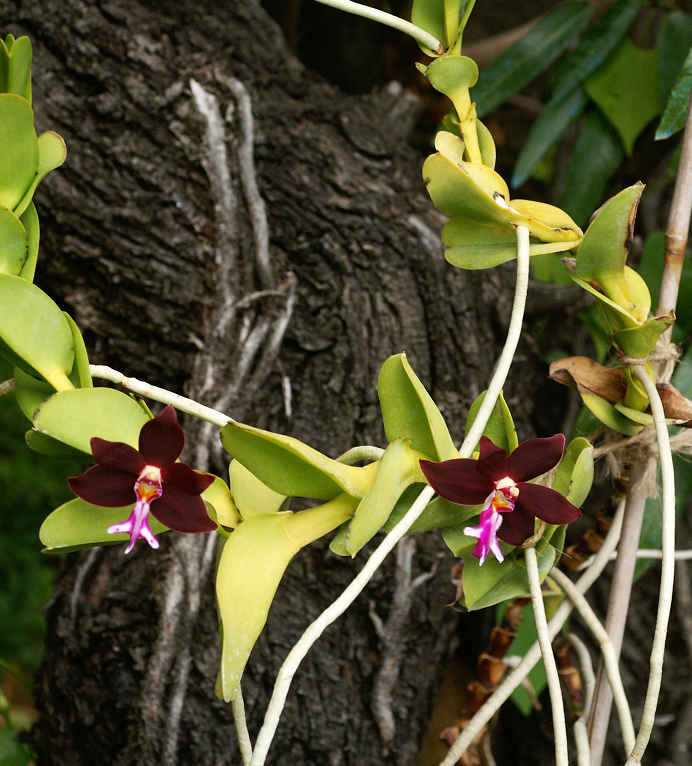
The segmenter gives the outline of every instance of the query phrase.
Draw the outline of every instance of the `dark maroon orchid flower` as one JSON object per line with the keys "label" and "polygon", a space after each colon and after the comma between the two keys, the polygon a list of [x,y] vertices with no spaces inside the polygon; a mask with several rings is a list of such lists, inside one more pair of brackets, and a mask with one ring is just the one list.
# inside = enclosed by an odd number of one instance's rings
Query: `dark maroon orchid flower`
{"label": "dark maroon orchid flower", "polygon": [[478,460],[462,458],[438,463],[420,460],[421,469],[430,484],[440,496],[454,503],[465,505],[483,505],[479,526],[465,528],[464,533],[479,540],[472,553],[483,563],[488,553],[492,552],[500,562],[504,560],[497,538],[516,547],[534,534],[535,517],[549,524],[562,525],[572,522],[581,515],[580,511],[558,492],[550,488],[528,482],[550,470],[558,464],[563,454],[565,438],[561,433],[549,438],[532,439],[521,444],[509,455],[484,435],[480,441],[480,452]]}
{"label": "dark maroon orchid flower", "polygon": [[148,523],[149,512],[164,525],[176,531],[188,533],[212,532],[217,526],[209,517],[200,495],[214,481],[212,476],[198,473],[185,464],[175,462],[184,447],[184,434],[178,423],[175,409],[170,404],[142,427],[139,438],[139,451],[124,443],[107,441],[96,437],[91,439],[91,449],[97,464],[78,477],[67,479],[72,491],[86,502],[103,507],[120,507],[134,503],[133,512],[127,520],[109,527],[108,533],[126,533],[130,535],[130,542],[125,552],[131,551],[137,539],[144,538],[153,549],[160,546]]}

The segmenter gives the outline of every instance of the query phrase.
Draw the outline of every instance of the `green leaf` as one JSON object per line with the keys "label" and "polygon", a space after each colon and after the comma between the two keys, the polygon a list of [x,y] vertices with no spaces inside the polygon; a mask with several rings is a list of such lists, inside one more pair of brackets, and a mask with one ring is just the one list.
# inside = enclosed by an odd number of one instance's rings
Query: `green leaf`
{"label": "green leaf", "polygon": [[333,530],[351,516],[357,503],[355,498],[342,495],[324,505],[298,513],[262,514],[242,523],[230,536],[224,546],[217,573],[216,591],[222,627],[222,656],[217,692],[227,703],[233,698],[251,651],[265,624],[270,606],[285,570],[294,555],[304,546]]}
{"label": "green leaf", "polygon": [[[111,525],[124,521],[129,517],[134,504],[119,508],[105,508],[89,504],[78,497],[64,504],[51,513],[43,523],[38,535],[45,548],[44,553],[66,553],[89,547],[118,544],[129,541],[129,535],[125,533],[110,534],[106,531]],[[169,530],[150,514],[148,522],[155,535]]]}
{"label": "green leaf", "polygon": [[244,521],[257,515],[269,513],[279,513],[287,496],[275,492],[264,484],[241,463],[237,460],[232,460],[229,469],[230,488],[234,503]]}
{"label": "green leaf", "polygon": [[235,529],[240,524],[241,519],[233,500],[230,488],[221,478],[214,476],[214,481],[201,495],[202,499],[213,507],[216,517],[215,521],[224,527]]}
{"label": "green leaf", "polygon": [[552,98],[558,100],[566,97],[605,61],[625,35],[639,13],[643,5],[643,0],[616,0],[605,12],[584,36],[580,43],[565,59],[558,71],[552,90]]}
{"label": "green leaf", "polygon": [[232,421],[221,430],[221,440],[226,450],[267,486],[282,495],[320,499],[332,499],[345,492],[354,497],[364,497],[377,464],[361,468],[345,465],[329,458],[294,438],[275,434]]}
{"label": "green leaf", "polygon": [[642,426],[634,423],[615,409],[616,408],[604,399],[594,394],[587,394],[583,393],[582,399],[587,408],[603,423],[615,431],[628,436],[633,436],[641,431]]}
{"label": "green leaf", "polygon": [[[63,312],[71,331],[73,337],[75,358],[73,369],[71,375],[71,379],[75,383],[75,387],[82,388],[92,388],[93,384],[91,376],[87,351],[83,338],[79,329],[73,319],[65,312]],[[77,380],[73,380],[76,376]]]}
{"label": "green leaf", "polygon": [[28,246],[27,233],[19,218],[7,208],[0,206],[0,272],[19,276],[28,256]]}
{"label": "green leaf", "polygon": [[[475,556],[466,556],[462,577],[466,607],[471,611],[491,606],[506,600],[530,595],[530,591],[526,569],[509,556],[501,563],[489,555],[482,566]],[[542,539],[536,547],[540,579],[543,581],[554,564],[556,557],[556,549],[548,542]],[[501,548],[505,553],[505,544],[501,544]]]}
{"label": "green leaf", "polygon": [[22,96],[31,104],[30,75],[32,56],[32,47],[29,37],[23,36],[15,40],[8,37],[9,48],[5,41],[0,40],[0,92]]}
{"label": "green leaf", "polygon": [[[445,253],[445,259],[456,267],[471,270],[487,269],[517,258],[517,245],[516,232],[513,228],[496,225],[485,225],[461,218],[454,218],[445,225],[442,234],[443,241],[448,247]],[[529,256],[538,257],[572,249],[577,244],[574,240],[569,242],[530,244]]]}
{"label": "green leaf", "polygon": [[494,139],[490,131],[480,120],[476,120],[477,135],[483,164],[492,169],[495,169],[496,159],[496,147]]}
{"label": "green leaf", "polygon": [[28,447],[39,454],[60,460],[84,462],[87,457],[84,453],[52,437],[40,432],[33,430],[28,430],[25,435],[25,440]]}
{"label": "green leaf", "polygon": [[572,2],[557,7],[545,15],[533,28],[482,72],[472,94],[472,98],[476,101],[478,114],[481,117],[512,96],[542,72],[569,47],[574,39],[588,23],[594,10],[589,2]]}
{"label": "green leaf", "polygon": [[570,442],[558,466],[556,475],[552,488],[564,496],[574,505],[578,508],[582,505],[589,493],[593,480],[594,473],[593,454],[593,447],[585,438],[579,437]]}
{"label": "green leaf", "polygon": [[21,215],[20,220],[25,230],[28,242],[28,254],[19,276],[29,282],[33,282],[36,267],[39,248],[40,230],[39,221],[35,206],[32,201],[27,207],[23,214]]}
{"label": "green leaf", "polygon": [[[432,35],[444,45],[448,48],[451,43],[447,37],[447,30],[445,20],[445,0],[414,0],[411,9],[411,19],[412,23]],[[418,44],[425,53],[430,56],[438,55],[419,42]]]}
{"label": "green leaf", "polygon": [[[500,394],[491,413],[489,420],[483,432],[496,446],[502,448],[509,454],[518,446],[518,439],[511,414],[502,394]],[[473,403],[468,413],[466,426],[467,435],[476,419],[481,406],[487,392],[483,392]],[[474,445],[475,452],[478,445]]]}
{"label": "green leaf", "polygon": [[419,462],[424,456],[412,449],[408,440],[398,439],[389,444],[377,466],[372,482],[357,508],[348,529],[347,550],[352,557],[382,528],[405,489],[415,482],[422,482],[426,479],[421,472]]}
{"label": "green leaf", "polygon": [[91,455],[90,438],[97,437],[110,441],[126,443],[133,447],[138,448],[140,428],[150,419],[133,398],[113,389],[100,388],[64,390],[54,395],[40,405],[34,416],[34,428],[86,454]]}
{"label": "green leaf", "polygon": [[66,376],[72,369],[74,359],[74,344],[70,328],[58,306],[38,287],[17,276],[0,273],[0,353],[14,364],[30,374],[42,377],[59,390],[74,388]]}
{"label": "green leaf", "polygon": [[0,766],[28,766],[33,760],[28,747],[16,740],[16,733],[8,729],[0,729]]}
{"label": "green leaf", "polygon": [[612,335],[613,340],[626,355],[642,359],[650,354],[662,333],[669,328],[675,319],[671,316],[663,316],[661,317],[652,317],[638,327],[619,330]]}
{"label": "green leaf", "polygon": [[661,112],[662,106],[658,67],[658,49],[645,50],[634,45],[629,39],[625,38],[615,54],[601,67],[585,81],[585,87],[589,95],[599,107],[619,134],[623,142],[627,155],[631,156],[635,141],[649,122]]}
{"label": "green leaf", "polygon": [[28,102],[20,96],[3,93],[0,97],[0,205],[13,211],[30,187],[35,177],[39,162],[39,150],[37,138],[33,123],[33,112]]}
{"label": "green leaf", "polygon": [[592,213],[599,205],[611,177],[618,168],[625,156],[622,142],[615,131],[598,110],[594,109],[587,114],[578,137],[571,159],[562,200],[562,208],[582,227],[587,223]]}
{"label": "green leaf", "polygon": [[[441,497],[437,496],[430,501],[423,512],[409,529],[406,535],[411,535],[462,524],[471,518],[478,516],[482,510],[482,506],[463,506],[452,503]],[[395,527],[408,511],[422,490],[426,485],[416,483],[406,489],[397,502],[389,517],[383,526],[383,530],[388,533]]]}
{"label": "green leaf", "polygon": [[657,44],[659,52],[659,75],[663,103],[667,103],[675,84],[678,75],[683,67],[686,58],[692,46],[692,17],[687,13],[677,10],[668,13]]}
{"label": "green leaf", "polygon": [[63,139],[55,132],[49,131],[42,134],[38,139],[39,156],[36,174],[30,186],[14,210],[18,215],[22,215],[30,203],[38,185],[47,174],[64,163],[66,156],[66,147]]}
{"label": "green leaf", "polygon": [[[582,280],[598,282],[608,298],[627,311],[632,312],[635,307],[625,273],[625,264],[634,234],[634,227],[638,205],[644,187],[640,182],[625,189],[612,198],[603,206],[589,226],[579,247],[576,260],[576,273]],[[642,321],[648,313],[648,306],[637,318]]]}
{"label": "green leaf", "polygon": [[52,385],[29,374],[17,367],[14,370],[15,393],[18,405],[29,420],[33,420],[34,413],[40,404],[49,397],[56,393],[56,389]]}
{"label": "green leaf", "polygon": [[667,103],[660,123],[655,134],[655,139],[660,140],[670,137],[684,127],[690,102],[690,95],[692,91],[692,50],[690,50]]}
{"label": "green leaf", "polygon": [[385,361],[381,369],[378,380],[378,392],[387,440],[391,443],[401,438],[409,440],[413,449],[437,461],[450,459],[458,457],[458,453],[450,435],[444,419],[436,405],[408,362],[406,355],[402,353],[391,357]]}
{"label": "green leaf", "polygon": [[[429,65],[425,74],[432,86],[438,91],[446,95],[457,105],[458,100],[463,98],[470,105],[470,99],[468,95],[468,89],[478,81],[478,66],[473,60],[465,56],[448,55],[438,58]],[[466,114],[460,113],[457,107],[457,114],[460,119],[466,119]]]}
{"label": "green leaf", "polygon": [[512,187],[516,188],[527,180],[536,166],[549,150],[562,136],[567,129],[580,114],[588,101],[587,95],[583,87],[577,86],[570,94],[559,100],[553,97],[542,110],[533,124],[517,160],[511,182]]}

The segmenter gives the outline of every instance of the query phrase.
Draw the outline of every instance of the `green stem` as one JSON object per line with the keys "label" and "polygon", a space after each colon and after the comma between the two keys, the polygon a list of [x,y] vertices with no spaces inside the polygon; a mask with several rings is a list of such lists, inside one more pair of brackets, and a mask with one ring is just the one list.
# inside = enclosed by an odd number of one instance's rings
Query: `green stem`
{"label": "green stem", "polygon": [[443,44],[432,35],[419,27],[398,17],[380,10],[359,4],[350,0],[316,0],[321,3],[361,17],[377,21],[411,36],[424,46],[438,55],[442,55],[445,51]]}

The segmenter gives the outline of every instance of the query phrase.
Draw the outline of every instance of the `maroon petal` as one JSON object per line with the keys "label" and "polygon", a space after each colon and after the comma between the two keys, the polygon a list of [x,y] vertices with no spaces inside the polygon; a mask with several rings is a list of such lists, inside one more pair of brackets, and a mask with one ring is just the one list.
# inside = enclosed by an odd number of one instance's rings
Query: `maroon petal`
{"label": "maroon petal", "polygon": [[535,530],[535,517],[517,504],[513,511],[502,513],[502,523],[497,532],[497,537],[501,540],[511,545],[518,546],[533,535]]}
{"label": "maroon petal", "polygon": [[213,483],[214,477],[210,475],[198,473],[184,463],[175,463],[162,468],[162,477],[164,485],[169,484],[191,495],[199,495]]}
{"label": "maroon petal", "polygon": [[181,454],[184,444],[184,434],[178,423],[176,412],[172,405],[168,405],[154,419],[149,421],[142,427],[139,438],[139,450],[148,464],[161,468],[173,463]]}
{"label": "maroon petal", "polygon": [[508,456],[505,450],[497,446],[486,436],[481,436],[480,443],[479,458],[477,462],[477,471],[495,482],[508,476]]}
{"label": "maroon petal", "polygon": [[153,501],[150,508],[151,512],[161,523],[178,532],[191,533],[197,533],[214,531],[218,526],[209,518],[204,503],[200,497],[191,495],[170,484],[165,486],[161,497]]}
{"label": "maroon petal", "polygon": [[570,523],[581,516],[581,512],[561,494],[550,488],[535,484],[518,483],[519,492],[515,508],[522,507],[528,512],[549,524],[562,525]]}
{"label": "maroon petal", "polygon": [[134,488],[136,477],[128,472],[118,471],[108,467],[98,465],[91,468],[79,477],[68,479],[69,486],[77,496],[89,503],[104,507],[121,507],[134,504],[137,499]]}
{"label": "maroon petal", "polygon": [[422,460],[420,462],[421,469],[429,483],[440,496],[456,504],[469,505],[476,505],[484,502],[494,488],[494,482],[477,471],[477,461],[465,458],[459,458],[438,463]]}
{"label": "maroon petal", "polygon": [[509,469],[508,475],[517,483],[524,482],[542,475],[553,468],[560,460],[564,451],[565,437],[561,434],[548,438],[540,438],[528,440],[517,447],[511,454],[508,461]]}
{"label": "maroon petal", "polygon": [[129,445],[119,442],[112,442],[95,437],[90,440],[93,455],[99,465],[119,471],[128,472],[137,477],[145,467],[146,462],[140,453]]}

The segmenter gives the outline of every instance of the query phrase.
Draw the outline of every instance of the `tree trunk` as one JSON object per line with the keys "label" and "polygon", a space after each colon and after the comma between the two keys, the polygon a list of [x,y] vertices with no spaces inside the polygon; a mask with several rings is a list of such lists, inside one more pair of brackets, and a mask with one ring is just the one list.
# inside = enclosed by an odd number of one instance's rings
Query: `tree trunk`
{"label": "tree trunk", "polygon": [[[66,139],[69,160],[41,186],[37,201],[43,231],[38,282],[74,316],[87,341],[92,360],[220,407],[237,419],[299,438],[334,457],[356,444],[384,444],[376,387],[379,368],[387,356],[404,350],[460,441],[468,405],[485,387],[505,334],[512,298],[513,266],[482,273],[459,272],[444,261],[438,236],[443,220],[431,207],[421,179],[422,158],[403,141],[407,102],[385,101],[392,96],[346,97],[301,66],[286,50],[277,29],[255,0],[145,3],[137,0],[0,0],[0,20],[5,33],[29,34],[34,44],[34,105],[40,129],[55,129]],[[125,558],[120,546],[67,555],[50,605],[46,653],[39,677],[39,722],[31,734],[42,765],[237,764],[239,760],[229,708],[213,694],[220,652],[213,589],[214,539],[169,534],[157,553],[140,544]],[[388,562],[349,611],[320,639],[295,679],[268,763],[338,765],[413,764],[457,627],[449,575],[452,558],[437,533],[416,537],[412,578],[429,570],[434,576],[414,590],[409,606],[393,606],[408,586],[405,569]],[[290,565],[243,681],[251,732],[256,735],[281,661],[310,621],[338,595],[365,561],[338,559],[322,542],[303,551]],[[546,372],[534,347],[525,347],[505,392],[522,437],[529,437],[533,394]],[[187,422],[189,456],[196,468],[225,471],[216,431]],[[252,186],[252,138],[259,191],[267,205],[269,267],[263,264],[262,206]],[[391,694],[374,694],[381,667],[401,664]],[[254,131],[247,122],[248,103],[255,117]]]}

